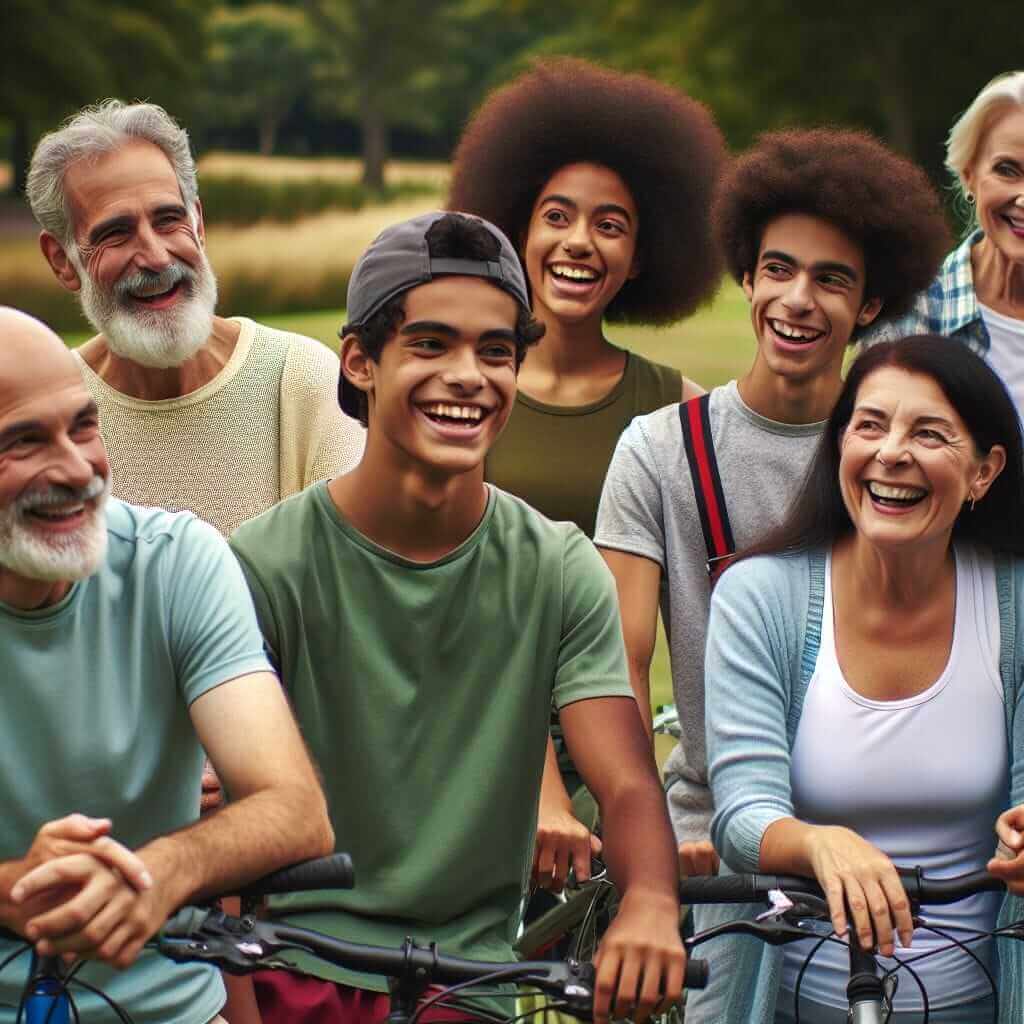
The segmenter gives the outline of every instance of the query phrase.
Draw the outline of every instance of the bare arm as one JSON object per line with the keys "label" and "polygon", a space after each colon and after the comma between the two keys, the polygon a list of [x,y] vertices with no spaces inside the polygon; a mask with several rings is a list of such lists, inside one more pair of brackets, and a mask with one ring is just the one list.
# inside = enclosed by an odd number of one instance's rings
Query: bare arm
{"label": "bare arm", "polygon": [[648,737],[653,744],[653,732],[650,690],[650,668],[656,641],[661,575],[661,566],[651,559],[608,548],[598,548],[615,579],[626,650],[630,681]]}
{"label": "bare arm", "polygon": [[123,884],[112,893],[105,877],[100,885],[93,869],[78,856],[49,862],[19,882],[23,899],[64,883],[78,887],[76,897],[28,923],[43,940],[40,953],[82,951],[122,967],[132,963],[144,943],[175,908],[193,899],[235,890],[247,881],[292,862],[325,854],[333,849],[333,836],[319,783],[275,675],[257,672],[227,682],[200,696],[189,709],[197,734],[233,801],[230,805],[182,830],[153,840],[137,852],[153,877],[153,888],[138,894]]}
{"label": "bare arm", "polygon": [[594,1020],[604,1020],[610,1007],[616,1017],[629,1015],[641,1021],[657,1007],[678,998],[686,958],[678,934],[677,855],[651,747],[635,702],[630,698],[612,697],[577,701],[560,710],[568,747],[583,777],[599,803],[603,822],[605,859],[622,895],[618,915],[603,939],[597,961],[598,971]]}

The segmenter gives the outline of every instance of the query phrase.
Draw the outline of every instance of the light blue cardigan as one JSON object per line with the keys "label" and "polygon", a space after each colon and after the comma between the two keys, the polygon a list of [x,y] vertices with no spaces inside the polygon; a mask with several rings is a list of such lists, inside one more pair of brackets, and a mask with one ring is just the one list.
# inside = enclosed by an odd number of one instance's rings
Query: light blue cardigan
{"label": "light blue cardigan", "polygon": [[[728,868],[736,872],[757,872],[762,835],[770,823],[793,814],[790,787],[790,755],[820,643],[825,579],[825,553],[818,552],[751,558],[729,569],[718,582],[712,598],[705,672],[709,777],[716,809],[711,828],[713,841]],[[686,1012],[687,1024],[772,1024],[783,952],[748,936],[714,939],[700,950],[711,962],[711,983],[705,991],[689,993]],[[1024,687],[1024,561],[996,555],[997,588],[1000,619],[1000,665],[1010,761],[1010,805],[1024,804],[1024,713],[1017,714]],[[999,941],[1000,1024],[1019,1024],[1024,1018],[1024,947],[1018,940]],[[695,929],[702,930],[727,920],[753,916],[765,906],[695,907]],[[1000,925],[1024,918],[1024,899],[1007,895],[999,914]]]}

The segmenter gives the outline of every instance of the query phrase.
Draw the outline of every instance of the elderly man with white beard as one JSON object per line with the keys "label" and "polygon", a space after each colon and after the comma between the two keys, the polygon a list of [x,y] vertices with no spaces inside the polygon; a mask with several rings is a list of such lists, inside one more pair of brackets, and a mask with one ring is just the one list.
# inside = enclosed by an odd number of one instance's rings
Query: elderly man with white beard
{"label": "elderly man with white beard", "polygon": [[[7,698],[0,726],[0,926],[27,937],[40,955],[74,954],[91,961],[75,977],[101,989],[141,1024],[206,1024],[218,1021],[225,991],[216,972],[203,965],[175,965],[141,946],[179,905],[235,888],[286,863],[324,854],[334,847],[322,793],[277,679],[269,668],[245,579],[222,537],[192,514],[134,507],[109,496],[109,466],[99,430],[96,404],[83,383],[78,362],[46,326],[18,311],[0,308],[0,680]],[[13,1024],[30,966],[13,939],[0,937],[0,1024]],[[216,815],[197,821],[196,796],[204,746],[234,799]],[[97,995],[72,985],[80,1021],[92,1024],[108,1019],[110,1011]]]}
{"label": "elderly man with white beard", "polygon": [[341,412],[336,399],[338,357],[314,340],[270,328],[243,317],[225,318],[215,315],[217,285],[206,255],[203,216],[187,133],[159,106],[110,100],[80,112],[38,142],[29,171],[27,196],[41,229],[40,246],[61,286],[78,293],[84,313],[98,334],[79,349],[86,383],[98,405],[113,470],[113,494],[134,503],[195,512],[227,536],[242,522],[312,483],[344,473],[360,460],[363,443],[363,428]]}

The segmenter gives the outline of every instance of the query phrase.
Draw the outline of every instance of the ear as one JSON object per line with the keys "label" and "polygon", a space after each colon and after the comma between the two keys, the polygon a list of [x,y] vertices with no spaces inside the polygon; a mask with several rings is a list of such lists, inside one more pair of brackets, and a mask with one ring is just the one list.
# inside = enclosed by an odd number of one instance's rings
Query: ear
{"label": "ear", "polygon": [[741,283],[741,287],[747,298],[748,302],[753,300],[753,287],[752,278],[750,272],[746,271],[743,275]]}
{"label": "ear", "polygon": [[342,371],[348,382],[368,396],[372,395],[375,363],[365,352],[357,334],[349,333],[342,338],[339,353]]}
{"label": "ear", "polygon": [[1006,449],[1001,445],[994,445],[991,449],[980,461],[977,475],[974,482],[971,486],[969,497],[977,501],[982,499],[1006,465]]}
{"label": "ear", "polygon": [[866,301],[862,307],[856,321],[859,326],[863,327],[872,323],[880,313],[883,303],[882,299],[878,298],[871,298]]}
{"label": "ear", "polygon": [[76,292],[81,289],[81,281],[78,273],[63,246],[56,237],[48,232],[44,231],[39,236],[40,248],[60,284],[69,291]]}
{"label": "ear", "polygon": [[197,198],[195,203],[194,210],[196,225],[196,231],[200,244],[205,247],[205,228],[201,201]]}

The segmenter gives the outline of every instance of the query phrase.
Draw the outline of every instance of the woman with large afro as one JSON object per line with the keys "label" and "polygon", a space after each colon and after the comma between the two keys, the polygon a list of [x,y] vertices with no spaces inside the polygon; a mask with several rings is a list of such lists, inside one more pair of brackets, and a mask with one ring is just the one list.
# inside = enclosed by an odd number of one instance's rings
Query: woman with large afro
{"label": "woman with large afro", "polygon": [[[487,458],[486,478],[555,519],[572,521],[592,537],[602,484],[619,436],[634,417],[703,392],[676,369],[661,365],[609,342],[604,332],[605,321],[665,326],[691,314],[714,294],[722,275],[709,218],[712,191],[725,157],[723,138],[706,108],[674,89],[640,75],[616,73],[573,58],[545,62],[489,96],[467,125],[455,153],[448,208],[477,214],[500,227],[519,249],[531,287],[533,312],[547,330],[519,370],[517,400],[508,424]],[[541,886],[560,889],[570,863],[585,878],[590,851],[599,845],[570,814],[567,790],[576,791],[580,781],[561,746],[557,721],[553,721],[554,744],[550,746],[542,793],[534,876]],[[592,812],[577,801],[576,813],[592,822]],[[564,787],[555,768],[557,749]]]}

